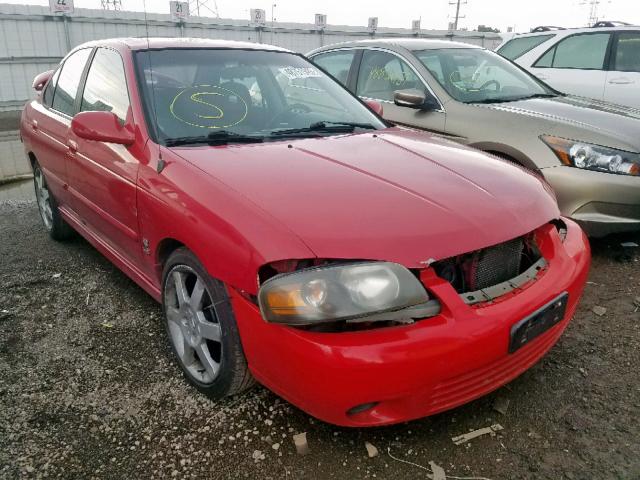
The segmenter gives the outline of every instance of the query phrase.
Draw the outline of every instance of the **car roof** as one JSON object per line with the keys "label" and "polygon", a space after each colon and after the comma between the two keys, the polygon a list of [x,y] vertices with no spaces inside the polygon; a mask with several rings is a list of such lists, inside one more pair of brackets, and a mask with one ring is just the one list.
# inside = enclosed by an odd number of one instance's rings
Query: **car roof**
{"label": "car roof", "polygon": [[290,50],[270,45],[257,43],[212,39],[194,38],[130,37],[123,37],[91,41],[79,46],[78,48],[94,47],[99,46],[123,47],[133,50],[162,49],[183,48],[207,48],[230,49],[257,50],[264,50],[284,52],[290,52]]}
{"label": "car roof", "polygon": [[407,38],[402,37],[398,38],[385,38],[343,42],[330,45],[313,50],[310,54],[331,49],[353,47],[401,47],[406,49],[415,51],[420,50],[454,48],[483,48],[479,46],[467,43],[444,40],[436,40],[417,38]]}

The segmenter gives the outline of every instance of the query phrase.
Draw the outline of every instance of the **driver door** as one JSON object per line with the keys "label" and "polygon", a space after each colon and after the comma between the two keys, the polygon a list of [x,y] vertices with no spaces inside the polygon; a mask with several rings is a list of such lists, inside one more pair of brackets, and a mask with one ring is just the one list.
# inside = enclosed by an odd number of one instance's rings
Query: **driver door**
{"label": "driver door", "polygon": [[[71,199],[74,209],[81,219],[82,223],[103,241],[134,264],[139,265],[142,253],[139,237],[136,195],[137,191],[136,182],[139,163],[126,146],[82,139],[69,130],[69,136],[72,146],[68,158]],[[108,111],[114,113],[123,124],[128,120],[130,105],[123,61],[119,53],[107,48],[98,48],[91,62],[80,102],[80,111]]]}
{"label": "driver door", "polygon": [[396,54],[386,51],[365,49],[357,75],[356,94],[364,100],[374,100],[383,104],[383,117],[394,123],[444,134],[446,115],[443,110],[428,111],[394,105],[394,91],[413,88],[429,92],[424,81],[408,63]]}

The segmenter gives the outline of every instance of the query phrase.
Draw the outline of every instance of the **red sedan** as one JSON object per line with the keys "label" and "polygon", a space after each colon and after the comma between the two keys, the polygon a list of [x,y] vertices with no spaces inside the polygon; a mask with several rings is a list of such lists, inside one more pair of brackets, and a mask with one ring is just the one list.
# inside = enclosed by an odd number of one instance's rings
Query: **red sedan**
{"label": "red sedan", "polygon": [[390,424],[429,415],[463,404],[507,383],[539,360],[557,341],[575,311],[587,277],[590,255],[587,240],[575,222],[561,218],[551,189],[535,175],[509,163],[426,133],[389,126],[379,116],[380,104],[364,104],[332,78],[299,55],[277,48],[254,44],[201,40],[126,39],[85,43],[71,52],[54,72],[41,73],[33,83],[40,96],[24,107],[21,135],[34,172],[37,200],[45,228],[59,241],[77,231],[164,306],[168,339],[187,380],[214,398],[239,393],[258,381],[300,408],[324,421],[349,426]]}

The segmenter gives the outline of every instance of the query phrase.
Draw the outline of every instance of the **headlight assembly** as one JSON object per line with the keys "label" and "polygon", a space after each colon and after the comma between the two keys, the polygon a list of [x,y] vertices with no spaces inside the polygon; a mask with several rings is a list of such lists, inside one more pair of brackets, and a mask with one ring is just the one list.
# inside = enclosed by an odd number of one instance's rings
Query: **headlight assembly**
{"label": "headlight assembly", "polygon": [[270,322],[294,325],[310,325],[344,320],[350,322],[388,320],[406,320],[414,318],[422,318],[438,314],[441,306],[437,300],[430,300],[427,292],[417,278],[404,266],[388,262],[367,262],[315,267],[275,276],[264,282],[259,291],[258,300],[263,318]]}
{"label": "headlight assembly", "polygon": [[540,137],[543,142],[553,150],[556,155],[564,164],[582,169],[636,176],[640,176],[640,154],[625,151],[557,137],[544,135]]}

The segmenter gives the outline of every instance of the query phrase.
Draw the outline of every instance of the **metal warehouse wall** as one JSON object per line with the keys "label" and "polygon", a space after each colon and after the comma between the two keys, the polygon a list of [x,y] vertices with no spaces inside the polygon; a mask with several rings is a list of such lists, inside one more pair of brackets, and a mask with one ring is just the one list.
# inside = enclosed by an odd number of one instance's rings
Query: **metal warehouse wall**
{"label": "metal warehouse wall", "polygon": [[[113,11],[77,9],[74,14],[66,18],[50,14],[48,7],[5,4],[0,4],[0,112],[19,109],[33,94],[31,83],[37,73],[53,68],[70,49],[84,42],[102,38],[146,35],[145,17],[142,12]],[[199,37],[269,43],[303,53],[323,45],[372,37],[365,27],[329,26],[321,34],[313,24],[291,23],[269,23],[261,29],[250,26],[248,21],[199,17],[192,17],[183,24],[172,22],[170,15],[148,14],[148,32],[149,36],[188,37]],[[493,48],[501,41],[499,35],[490,33],[433,31],[423,30],[417,35],[408,29],[393,29],[381,28],[376,32],[375,37],[408,36],[462,41]]]}

